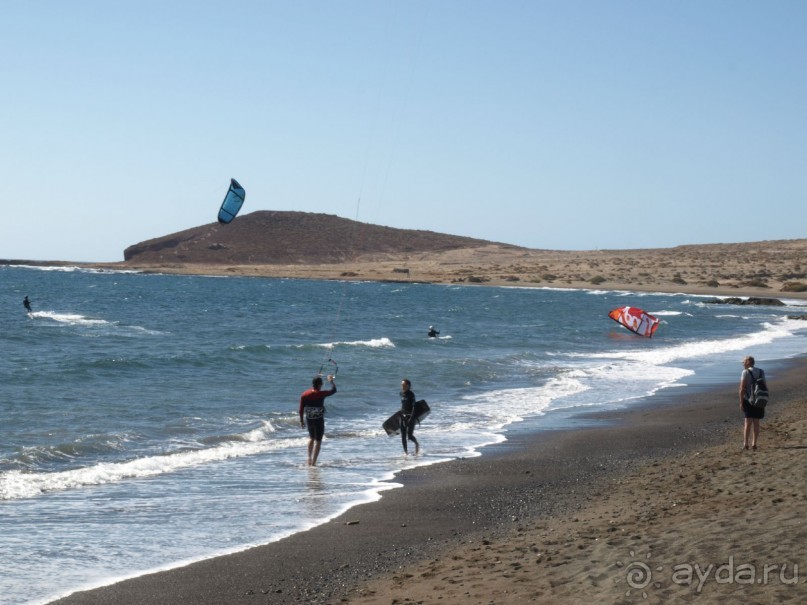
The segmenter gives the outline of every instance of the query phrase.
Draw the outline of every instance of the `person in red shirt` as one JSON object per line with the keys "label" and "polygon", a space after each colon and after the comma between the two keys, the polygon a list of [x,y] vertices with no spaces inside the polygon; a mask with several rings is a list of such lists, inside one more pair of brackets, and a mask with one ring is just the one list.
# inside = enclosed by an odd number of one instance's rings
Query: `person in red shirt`
{"label": "person in red shirt", "polygon": [[324,399],[336,393],[336,388],[333,375],[329,375],[328,380],[332,388],[322,392],[323,380],[319,375],[312,380],[312,387],[301,394],[299,408],[301,427],[307,427],[309,432],[308,453],[308,466],[315,466],[318,458],[324,433]]}

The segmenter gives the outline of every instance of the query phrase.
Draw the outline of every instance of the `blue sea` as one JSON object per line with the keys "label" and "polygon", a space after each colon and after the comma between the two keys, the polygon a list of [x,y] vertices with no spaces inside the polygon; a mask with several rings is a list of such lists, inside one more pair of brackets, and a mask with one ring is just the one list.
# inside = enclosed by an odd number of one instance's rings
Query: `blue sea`
{"label": "blue sea", "polygon": [[[486,446],[504,441],[512,430],[542,431],[571,423],[575,413],[670,400],[657,395],[685,385],[736,383],[744,354],[755,354],[759,364],[807,354],[807,322],[786,319],[787,314],[805,314],[805,301],[789,301],[786,307],[747,307],[703,304],[711,297],[588,290],[186,276],[9,266],[0,268],[0,570],[0,605],[39,604],[78,590],[270,542],[323,523],[357,504],[382,498],[401,469],[478,455]],[[306,435],[297,418],[299,396],[318,372],[337,374],[338,393],[327,400],[326,433],[318,468],[306,467]],[[422,455],[404,457],[399,437],[387,437],[380,424],[399,407],[399,384],[407,376],[416,395],[428,401],[433,412],[416,431],[422,445]],[[606,317],[609,310],[624,305],[639,306],[663,320],[653,339],[637,337]],[[430,324],[441,330],[438,339],[425,337]],[[27,315],[21,303],[27,294],[34,311]]]}

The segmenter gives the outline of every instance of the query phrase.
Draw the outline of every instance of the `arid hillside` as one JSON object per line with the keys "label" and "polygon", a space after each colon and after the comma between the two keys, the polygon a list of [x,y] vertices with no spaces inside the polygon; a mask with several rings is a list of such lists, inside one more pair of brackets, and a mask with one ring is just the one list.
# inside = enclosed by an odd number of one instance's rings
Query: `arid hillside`
{"label": "arid hillside", "polygon": [[533,249],[434,232],[383,227],[323,214],[262,211],[241,216],[229,225],[209,224],[129,246],[125,252],[126,262],[95,266],[167,273],[235,275],[293,278],[415,281],[424,282],[640,290],[724,295],[807,298],[807,239],[676,246],[672,248],[568,251]]}
{"label": "arid hillside", "polygon": [[124,260],[139,263],[264,264],[329,264],[349,262],[365,257],[381,254],[394,254],[432,253],[483,246],[492,243],[476,239],[418,230],[405,230],[368,224],[325,214],[283,211],[259,211],[241,216],[228,225],[212,223],[132,245],[124,250]]}

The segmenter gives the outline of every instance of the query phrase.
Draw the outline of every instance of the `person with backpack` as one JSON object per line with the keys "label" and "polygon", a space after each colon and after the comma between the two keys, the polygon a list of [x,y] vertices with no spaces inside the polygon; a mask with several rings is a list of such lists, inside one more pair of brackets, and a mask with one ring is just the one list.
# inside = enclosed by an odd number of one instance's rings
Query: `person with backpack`
{"label": "person with backpack", "polygon": [[743,449],[749,449],[749,439],[751,449],[756,450],[760,431],[760,420],[764,418],[765,410],[765,404],[767,404],[767,388],[764,371],[759,368],[755,368],[755,361],[753,356],[746,356],[743,361],[743,369],[739,388],[740,408],[744,415],[743,442]]}

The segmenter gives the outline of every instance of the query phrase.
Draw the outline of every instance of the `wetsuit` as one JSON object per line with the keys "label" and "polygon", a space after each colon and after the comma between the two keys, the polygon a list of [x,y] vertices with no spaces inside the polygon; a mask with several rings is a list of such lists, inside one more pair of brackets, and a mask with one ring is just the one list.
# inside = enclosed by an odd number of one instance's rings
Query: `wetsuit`
{"label": "wetsuit", "polygon": [[304,392],[300,397],[299,414],[301,422],[305,421],[311,439],[318,441],[322,440],[324,433],[324,399],[337,391],[335,384],[331,383],[332,388],[326,391],[319,390],[311,388]]}
{"label": "wetsuit", "polygon": [[411,389],[401,392],[401,424],[400,431],[404,453],[408,453],[408,440],[413,441],[418,448],[418,442],[413,434],[416,422],[414,416],[415,395]]}
{"label": "wetsuit", "polygon": [[28,312],[32,312],[32,309],[30,305],[30,302],[27,296],[26,296],[23,301],[24,306],[25,308]]}
{"label": "wetsuit", "polygon": [[440,333],[439,331],[432,329],[428,332],[428,337],[430,337],[430,338],[438,336]]}

